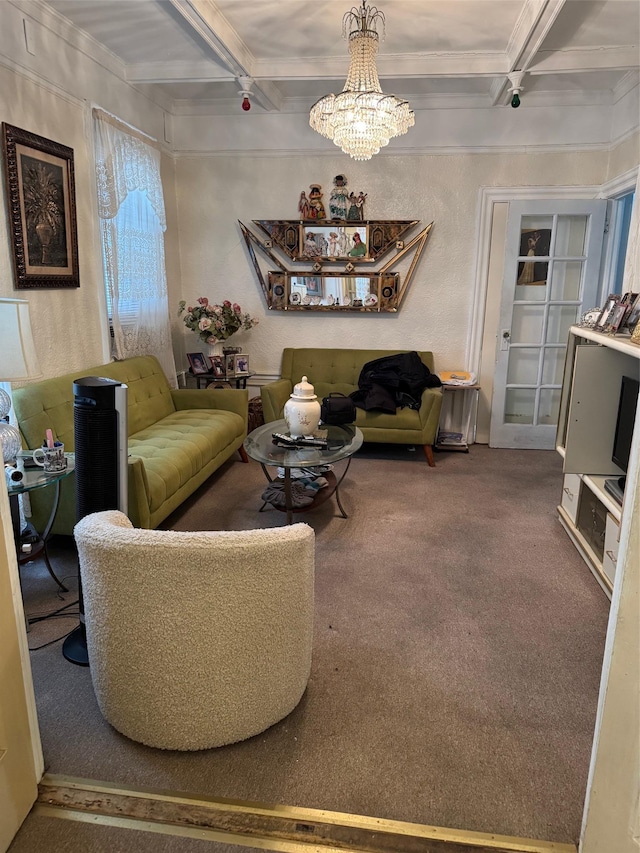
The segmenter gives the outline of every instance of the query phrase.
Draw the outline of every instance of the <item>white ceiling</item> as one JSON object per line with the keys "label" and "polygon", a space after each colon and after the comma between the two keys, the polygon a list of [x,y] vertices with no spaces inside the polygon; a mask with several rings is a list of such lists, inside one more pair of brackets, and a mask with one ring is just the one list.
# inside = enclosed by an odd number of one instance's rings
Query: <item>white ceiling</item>
{"label": "white ceiling", "polygon": [[[42,4],[82,32],[90,50],[103,55],[131,83],[173,113],[231,113],[240,109],[241,78],[251,77],[253,109],[292,112],[308,109],[319,96],[342,90],[348,66],[348,45],[342,38],[342,17],[350,8],[346,0],[174,0],[43,0]],[[381,42],[377,65],[383,90],[408,98],[413,108],[504,105],[510,101],[508,72],[524,70],[522,105],[613,103],[638,83],[640,60],[640,0],[382,0],[378,6],[386,18],[386,38]]]}

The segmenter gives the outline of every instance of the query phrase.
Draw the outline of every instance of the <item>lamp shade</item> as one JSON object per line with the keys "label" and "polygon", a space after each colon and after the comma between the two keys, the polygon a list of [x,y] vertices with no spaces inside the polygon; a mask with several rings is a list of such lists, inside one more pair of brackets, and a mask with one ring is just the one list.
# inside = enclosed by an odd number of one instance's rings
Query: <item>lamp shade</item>
{"label": "lamp shade", "polygon": [[0,298],[0,381],[9,382],[36,378],[42,375],[36,354],[31,328],[28,301],[9,298]]}

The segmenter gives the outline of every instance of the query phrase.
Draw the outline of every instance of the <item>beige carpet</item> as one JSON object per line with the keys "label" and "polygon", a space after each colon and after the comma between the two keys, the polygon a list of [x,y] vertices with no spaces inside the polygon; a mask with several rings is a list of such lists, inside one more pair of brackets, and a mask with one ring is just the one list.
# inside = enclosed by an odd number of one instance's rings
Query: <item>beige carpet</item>
{"label": "beige carpet", "polygon": [[[340,493],[349,519],[339,517],[333,500],[299,518],[309,522],[317,533],[316,616],[312,677],[302,702],[289,717],[260,736],[230,747],[193,754],[163,753],[131,742],[110,728],[97,711],[88,671],[65,662],[58,643],[31,653],[46,763],[49,772],[245,800],[275,802],[533,838],[575,842],[578,838],[592,739],[609,603],[557,521],[555,509],[561,490],[561,461],[554,452],[493,450],[475,445],[469,454],[437,453],[435,469],[429,469],[420,453],[387,459],[356,456]],[[230,461],[167,524],[176,529],[240,529],[284,524],[284,515],[273,510],[258,514],[264,478],[259,464]],[[24,597],[29,613],[61,605],[46,571],[35,565],[22,568]],[[28,636],[33,647],[72,627],[72,622],[40,622]],[[69,549],[59,548],[54,564],[62,574],[73,572]]]}

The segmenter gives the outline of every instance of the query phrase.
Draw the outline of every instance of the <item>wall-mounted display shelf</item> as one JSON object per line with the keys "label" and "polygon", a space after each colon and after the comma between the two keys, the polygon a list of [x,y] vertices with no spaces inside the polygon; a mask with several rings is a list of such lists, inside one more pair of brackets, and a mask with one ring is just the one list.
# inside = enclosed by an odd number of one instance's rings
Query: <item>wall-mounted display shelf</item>
{"label": "wall-mounted display shelf", "polygon": [[[270,309],[289,311],[357,311],[362,313],[396,312],[399,308],[433,226],[433,222],[408,241],[404,239],[420,220],[355,221],[347,220],[254,220],[253,224],[267,237],[260,236],[239,222],[257,278]],[[399,273],[390,270],[405,255],[411,259],[403,281]],[[263,270],[259,263],[264,257],[276,266],[278,270]],[[312,265],[308,270],[290,268],[289,263]],[[393,251],[393,256],[375,270],[370,269]]]}

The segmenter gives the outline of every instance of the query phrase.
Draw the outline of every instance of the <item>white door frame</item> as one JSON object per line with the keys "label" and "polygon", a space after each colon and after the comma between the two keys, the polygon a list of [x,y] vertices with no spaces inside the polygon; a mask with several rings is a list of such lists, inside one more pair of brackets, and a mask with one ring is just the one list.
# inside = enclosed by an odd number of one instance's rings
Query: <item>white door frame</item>
{"label": "white door frame", "polygon": [[477,253],[472,300],[465,356],[466,369],[475,373],[481,386],[476,441],[488,444],[489,425],[493,387],[494,364],[499,325],[499,312],[506,241],[506,218],[500,212],[500,207],[512,201],[544,199],[552,200],[575,199],[593,199],[602,197],[600,185],[575,187],[481,187],[479,191],[476,225],[476,239]]}
{"label": "white door frame", "polygon": [[2,680],[0,687],[0,801],[6,805],[0,811],[0,849],[6,849],[28,813],[37,796],[37,786],[44,771],[44,765],[33,686],[13,529],[5,476],[0,483],[0,610],[0,653]]}

